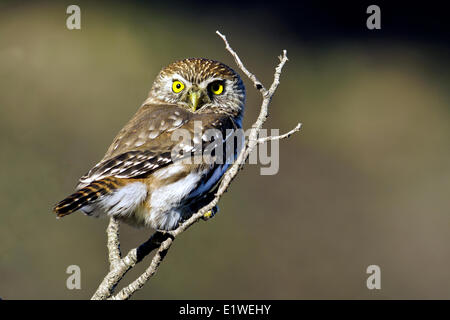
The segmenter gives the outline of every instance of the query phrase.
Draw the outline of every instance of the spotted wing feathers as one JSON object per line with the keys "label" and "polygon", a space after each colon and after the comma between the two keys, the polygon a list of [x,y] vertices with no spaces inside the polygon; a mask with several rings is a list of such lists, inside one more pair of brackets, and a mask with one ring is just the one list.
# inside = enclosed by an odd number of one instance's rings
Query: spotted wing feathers
{"label": "spotted wing feathers", "polygon": [[[79,189],[95,181],[110,176],[118,178],[144,178],[156,170],[168,165],[181,157],[172,158],[175,145],[182,146],[184,155],[197,151],[195,143],[183,146],[176,140],[171,139],[173,131],[179,128],[187,130],[194,138],[194,122],[201,124],[201,130],[214,129],[221,129],[225,137],[225,129],[236,129],[236,126],[229,116],[217,114],[194,114],[177,106],[163,105],[147,105],[142,107],[117,136],[103,159],[86,174],[80,178]],[[202,148],[207,145],[210,141],[202,140]]]}
{"label": "spotted wing feathers", "polygon": [[144,177],[155,170],[168,164],[172,161],[170,152],[161,153],[157,154],[149,150],[145,151],[130,151],[119,155],[113,158],[104,160],[99,163],[89,171],[86,175],[81,178],[79,187],[82,187],[105,177],[126,178],[135,178]]}

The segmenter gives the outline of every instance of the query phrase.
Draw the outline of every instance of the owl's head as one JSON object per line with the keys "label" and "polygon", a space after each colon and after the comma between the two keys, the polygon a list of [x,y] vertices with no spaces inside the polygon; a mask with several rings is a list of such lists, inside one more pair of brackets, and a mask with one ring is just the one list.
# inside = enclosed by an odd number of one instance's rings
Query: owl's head
{"label": "owl's head", "polygon": [[241,117],[243,113],[245,101],[245,87],[239,75],[229,67],[219,62],[202,58],[191,58],[179,61],[173,63],[161,70],[155,81],[149,94],[149,100],[155,103],[161,103],[174,104],[196,113],[211,112],[215,112],[226,113],[234,117]]}

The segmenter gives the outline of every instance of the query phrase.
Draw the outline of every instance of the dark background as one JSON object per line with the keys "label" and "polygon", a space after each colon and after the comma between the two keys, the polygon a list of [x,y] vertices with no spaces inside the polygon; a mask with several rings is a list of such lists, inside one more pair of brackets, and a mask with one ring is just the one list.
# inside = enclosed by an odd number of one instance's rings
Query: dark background
{"label": "dark background", "polygon": [[[155,277],[134,298],[141,299],[450,299],[449,208],[450,175],[449,124],[449,28],[446,6],[432,0],[419,5],[408,1],[384,2],[324,2],[272,3],[231,1],[169,2],[163,4],[144,1],[113,2],[69,1],[1,1],[0,6],[0,192],[0,296],[4,299],[89,299],[107,271],[105,219],[91,219],[78,213],[57,221],[51,211],[53,204],[72,192],[78,178],[102,157],[114,136],[142,103],[158,71],[174,60],[195,56],[215,59],[237,68],[215,31],[224,33],[249,69],[268,85],[281,50],[287,48],[289,57],[265,127],[288,131],[300,120],[303,124],[302,132],[280,143],[280,172],[275,176],[261,176],[257,165],[250,165],[240,174],[220,203],[221,212],[211,221],[199,223],[178,238]],[[151,231],[125,226],[121,228],[122,247],[125,252],[147,238]],[[247,80],[246,129],[253,123],[259,109],[260,98]],[[370,291],[366,286],[366,267],[373,264],[381,266],[383,289]],[[71,31],[66,29],[66,7],[77,3],[81,8],[82,29]],[[66,267],[73,264],[81,266],[82,290],[66,289]],[[366,29],[366,7],[371,4],[380,5],[382,30]],[[149,258],[126,276],[124,282],[132,281],[149,264]]]}

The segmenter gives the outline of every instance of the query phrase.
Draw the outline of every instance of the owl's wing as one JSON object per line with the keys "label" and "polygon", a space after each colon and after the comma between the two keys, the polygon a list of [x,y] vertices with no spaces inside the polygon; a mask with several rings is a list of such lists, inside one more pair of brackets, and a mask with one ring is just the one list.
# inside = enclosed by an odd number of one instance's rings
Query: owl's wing
{"label": "owl's wing", "polygon": [[[116,137],[102,160],[85,175],[80,178],[80,182],[77,188],[81,188],[95,181],[106,177],[127,178],[141,178],[147,176],[156,170],[173,163],[172,152],[175,146],[182,146],[184,155],[196,152],[194,142],[184,146],[180,145],[180,141],[171,139],[173,131],[177,129],[185,129],[194,140],[194,130],[200,128],[202,132],[209,129],[219,129],[225,137],[225,129],[237,129],[236,125],[228,115],[215,113],[192,113],[185,109],[172,105],[145,105],[139,109],[135,116],[129,121]],[[202,148],[211,142],[202,139]]]}

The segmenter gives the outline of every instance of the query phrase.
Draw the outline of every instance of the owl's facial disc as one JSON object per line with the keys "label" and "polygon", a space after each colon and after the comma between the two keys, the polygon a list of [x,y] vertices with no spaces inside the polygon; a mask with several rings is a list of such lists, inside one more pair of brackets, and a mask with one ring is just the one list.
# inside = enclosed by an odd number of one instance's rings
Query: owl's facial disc
{"label": "owl's facial disc", "polygon": [[200,58],[189,58],[172,63],[165,68],[161,70],[153,85],[148,97],[144,103],[177,105],[192,112],[199,113],[224,113],[233,117],[242,118],[245,104],[245,88],[243,83],[238,74],[234,72],[231,68],[217,61]]}

